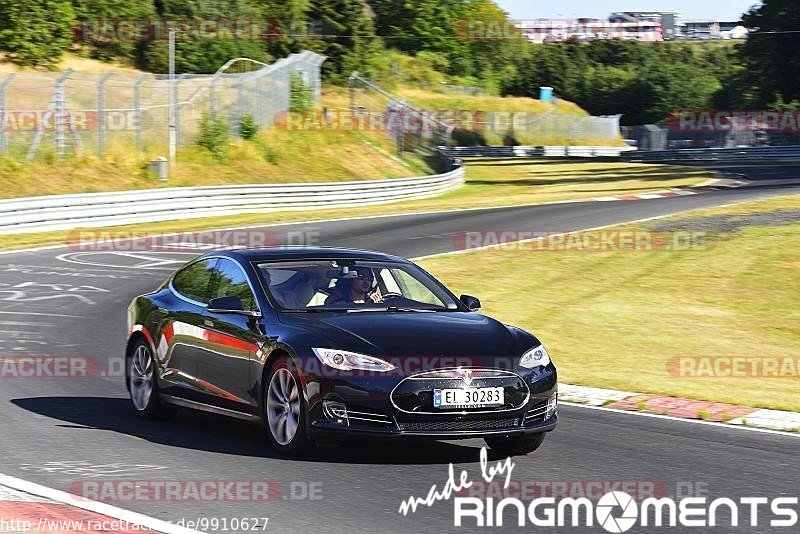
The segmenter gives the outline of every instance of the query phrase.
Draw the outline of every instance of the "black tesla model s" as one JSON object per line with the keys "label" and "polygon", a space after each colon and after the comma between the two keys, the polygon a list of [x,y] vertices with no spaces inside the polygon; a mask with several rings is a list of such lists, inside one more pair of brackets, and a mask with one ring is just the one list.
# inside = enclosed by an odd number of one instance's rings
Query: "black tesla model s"
{"label": "black tesla model s", "polygon": [[129,308],[126,381],[135,410],[146,418],[160,418],[182,406],[262,422],[275,449],[285,453],[298,453],[317,440],[334,441],[359,437],[426,437],[434,439],[484,438],[489,447],[503,454],[524,454],[535,450],[557,423],[557,371],[542,343],[530,333],[476,313],[480,306],[478,299],[463,294],[459,299],[428,273],[405,259],[380,253],[351,249],[291,247],[259,250],[209,252],[184,265],[153,292],[135,298]]}

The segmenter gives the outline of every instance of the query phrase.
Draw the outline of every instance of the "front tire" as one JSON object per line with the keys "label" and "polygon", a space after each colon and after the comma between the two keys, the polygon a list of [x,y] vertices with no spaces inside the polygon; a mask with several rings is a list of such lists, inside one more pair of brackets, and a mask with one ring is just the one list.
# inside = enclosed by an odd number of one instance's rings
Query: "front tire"
{"label": "front tire", "polygon": [[524,455],[534,451],[540,447],[543,442],[545,437],[545,433],[539,433],[532,436],[523,436],[503,438],[485,438],[485,442],[493,451],[505,456]]}
{"label": "front tire", "polygon": [[275,450],[284,454],[295,456],[307,452],[311,444],[306,435],[306,408],[300,380],[290,365],[290,360],[284,356],[274,362],[267,378],[263,402],[264,418],[268,439]]}
{"label": "front tire", "polygon": [[155,420],[168,418],[173,412],[162,403],[158,386],[157,373],[158,366],[150,347],[146,340],[140,339],[132,347],[126,359],[126,371],[128,379],[128,387],[132,404],[137,415],[146,419]]}

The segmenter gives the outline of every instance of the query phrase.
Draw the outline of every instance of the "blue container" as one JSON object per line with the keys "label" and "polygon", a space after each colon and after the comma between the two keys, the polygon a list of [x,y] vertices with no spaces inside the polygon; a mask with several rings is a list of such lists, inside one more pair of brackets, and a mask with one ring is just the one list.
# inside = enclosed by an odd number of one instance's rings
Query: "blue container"
{"label": "blue container", "polygon": [[542,86],[544,87],[540,87],[539,99],[543,102],[552,102],[554,94],[552,87],[546,87]]}

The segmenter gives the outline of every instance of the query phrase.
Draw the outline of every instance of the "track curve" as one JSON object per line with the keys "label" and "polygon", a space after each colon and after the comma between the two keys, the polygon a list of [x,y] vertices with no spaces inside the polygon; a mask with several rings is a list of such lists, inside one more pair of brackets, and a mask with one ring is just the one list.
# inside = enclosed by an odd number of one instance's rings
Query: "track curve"
{"label": "track curve", "polygon": [[[275,502],[136,501],[111,503],[169,521],[202,517],[269,517],[269,532],[444,532],[453,529],[452,503],[444,502],[405,517],[396,512],[403,498],[426,495],[432,484],[444,484],[449,461],[477,475],[480,440],[422,445],[361,443],[323,451],[310,461],[280,458],[271,452],[257,427],[200,414],[183,413],[169,423],[142,422],[131,415],[122,380],[113,368],[124,348],[126,306],[134,295],[151,289],[193,253],[128,255],[75,253],[65,247],[0,255],[0,355],[35,355],[90,356],[102,372],[93,378],[53,379],[0,378],[0,401],[5,419],[0,441],[4,454],[1,472],[64,490],[86,481],[129,479],[176,480],[275,480],[282,488]],[[797,438],[563,406],[559,426],[536,454],[515,459],[514,479],[564,481],[651,481],[674,491],[681,483],[704,484],[710,495],[727,497],[795,495],[800,472],[796,459],[800,444]],[[318,232],[321,244],[377,249],[409,257],[449,252],[455,232],[472,229],[532,228],[563,231],[585,229],[780,194],[800,192],[800,186],[764,186],[705,192],[700,195],[628,202],[578,203],[394,216],[265,227],[284,235],[288,232]],[[319,491],[320,499],[300,498],[305,490]]]}

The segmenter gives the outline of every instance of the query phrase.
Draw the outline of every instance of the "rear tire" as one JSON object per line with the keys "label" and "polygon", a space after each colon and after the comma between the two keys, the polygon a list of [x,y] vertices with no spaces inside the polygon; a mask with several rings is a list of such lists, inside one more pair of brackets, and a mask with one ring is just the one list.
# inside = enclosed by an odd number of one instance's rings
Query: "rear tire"
{"label": "rear tire", "polygon": [[286,455],[295,456],[301,455],[309,451],[311,444],[306,435],[306,407],[301,382],[288,357],[280,357],[273,364],[267,377],[263,400],[263,415],[268,439],[275,450]]}
{"label": "rear tire", "polygon": [[540,447],[543,442],[545,437],[544,432],[530,436],[523,436],[503,438],[485,438],[485,442],[493,451],[506,456],[524,455],[534,451]]}
{"label": "rear tire", "polygon": [[126,375],[128,379],[128,387],[132,404],[138,416],[147,419],[154,420],[165,419],[173,414],[174,410],[164,404],[161,399],[158,384],[158,366],[148,342],[140,338],[133,346],[126,357]]}

